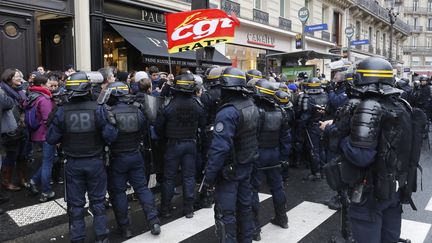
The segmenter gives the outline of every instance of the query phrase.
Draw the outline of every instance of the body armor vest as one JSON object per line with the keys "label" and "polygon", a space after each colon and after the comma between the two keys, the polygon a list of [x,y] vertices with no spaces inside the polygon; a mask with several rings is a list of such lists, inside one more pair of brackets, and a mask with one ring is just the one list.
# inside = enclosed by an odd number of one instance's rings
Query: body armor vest
{"label": "body armor vest", "polygon": [[111,149],[113,153],[120,152],[133,152],[138,150],[140,145],[140,141],[141,135],[138,117],[139,108],[133,105],[119,104],[112,107],[112,111],[116,119],[118,130],[118,136],[115,142],[111,143]]}
{"label": "body armor vest", "polygon": [[165,134],[167,138],[172,139],[194,139],[197,135],[199,115],[199,105],[195,99],[191,96],[189,97],[176,97],[168,104],[166,108],[172,108],[172,112],[166,118],[166,129]]}
{"label": "body armor vest", "polygon": [[226,106],[233,105],[240,114],[240,123],[237,127],[236,132],[233,139],[234,147],[231,154],[232,154],[231,161],[234,161],[234,163],[243,164],[249,163],[258,158],[258,142],[257,135],[258,129],[259,113],[258,109],[254,104],[252,100],[248,99],[236,99],[222,106],[221,109]]}
{"label": "body armor vest", "polygon": [[262,109],[263,115],[262,122],[258,139],[259,141],[259,148],[274,148],[279,146],[280,128],[281,130],[283,116],[281,110],[277,107],[270,109]]}
{"label": "body armor vest", "polygon": [[64,105],[64,124],[65,130],[63,142],[63,149],[66,155],[73,157],[92,157],[102,153],[104,143],[100,132],[96,125],[96,110],[97,106],[96,102],[88,101],[87,102],[75,103],[68,103]]}
{"label": "body armor vest", "polygon": [[328,97],[327,93],[323,92],[324,93],[313,94],[309,94],[309,106],[311,109],[311,121],[318,121],[323,119],[324,114],[323,114],[317,111],[321,108],[318,107],[325,109],[327,108],[328,101]]}

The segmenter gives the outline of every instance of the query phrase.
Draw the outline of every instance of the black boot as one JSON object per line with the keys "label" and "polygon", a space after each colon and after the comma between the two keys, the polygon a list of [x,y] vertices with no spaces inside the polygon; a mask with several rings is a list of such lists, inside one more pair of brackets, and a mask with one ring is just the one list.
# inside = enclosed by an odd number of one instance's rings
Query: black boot
{"label": "black boot", "polygon": [[340,201],[340,199],[338,195],[333,196],[327,203],[326,201],[326,203],[329,209],[337,210],[341,209],[342,205]]}
{"label": "black boot", "polygon": [[286,213],[285,205],[281,206],[277,206],[275,209],[275,217],[270,220],[270,221],[272,224],[280,226],[282,228],[287,229],[288,227],[288,219]]}
{"label": "black boot", "polygon": [[5,203],[9,201],[9,198],[3,194],[2,194],[0,190],[0,204],[1,204]]}

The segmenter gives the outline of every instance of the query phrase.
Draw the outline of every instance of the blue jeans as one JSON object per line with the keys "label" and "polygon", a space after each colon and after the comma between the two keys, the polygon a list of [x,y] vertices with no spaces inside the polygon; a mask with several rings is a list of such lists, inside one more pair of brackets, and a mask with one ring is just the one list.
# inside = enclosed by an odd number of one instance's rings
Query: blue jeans
{"label": "blue jeans", "polygon": [[35,183],[39,184],[40,183],[41,184],[41,188],[43,193],[48,193],[52,191],[51,184],[50,185],[52,170],[55,153],[55,145],[51,145],[45,142],[42,142],[42,154],[43,152],[42,164],[38,171],[33,175],[32,179]]}

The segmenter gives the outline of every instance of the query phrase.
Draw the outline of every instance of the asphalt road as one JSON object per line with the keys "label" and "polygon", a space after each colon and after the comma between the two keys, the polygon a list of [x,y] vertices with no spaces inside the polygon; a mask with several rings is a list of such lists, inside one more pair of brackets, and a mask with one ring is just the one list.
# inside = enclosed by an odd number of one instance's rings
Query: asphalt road
{"label": "asphalt road", "polygon": [[[269,224],[270,218],[274,215],[272,203],[268,189],[263,188],[260,195],[261,203],[261,216],[260,221],[263,227],[262,242],[301,242],[305,243],[326,242],[333,236],[339,236],[340,214],[321,204],[335,193],[328,188],[325,181],[315,182],[303,181],[302,177],[309,172],[305,169],[290,170],[290,177],[285,186],[288,204],[289,229],[285,230]],[[30,196],[28,192],[8,193],[12,200],[5,206],[10,212],[0,216],[0,242],[68,242],[68,219],[66,215],[65,204],[62,198],[63,185],[53,185],[57,195],[57,200],[42,204],[38,203],[38,198]],[[148,226],[138,202],[130,200],[133,237],[129,242],[155,242],[216,243],[213,224],[213,209],[202,209],[196,212],[194,218],[187,219],[181,215],[181,207],[175,210],[172,218],[162,220],[162,235],[155,237],[150,235]],[[419,181],[419,191],[414,194],[414,200],[418,210],[414,211],[408,206],[404,205],[402,236],[410,238],[414,242],[432,242],[432,234],[430,229],[432,222],[432,161],[432,153],[424,143],[421,160],[423,168],[422,192],[420,188],[420,177]],[[88,242],[92,242],[93,238],[91,228],[92,217],[88,214],[86,218]],[[108,215],[110,230],[115,230],[115,221],[111,209],[108,209]],[[118,234],[110,233],[110,242],[125,242]],[[182,204],[181,196],[176,196],[173,203],[178,207]],[[156,193],[157,201],[161,194]]]}

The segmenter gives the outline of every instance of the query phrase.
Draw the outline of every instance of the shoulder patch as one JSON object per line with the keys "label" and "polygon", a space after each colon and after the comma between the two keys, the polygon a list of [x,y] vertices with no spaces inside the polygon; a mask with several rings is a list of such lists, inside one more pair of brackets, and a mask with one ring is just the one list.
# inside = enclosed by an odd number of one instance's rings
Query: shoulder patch
{"label": "shoulder patch", "polygon": [[215,131],[219,133],[223,131],[224,127],[223,123],[222,122],[218,122],[215,126]]}

